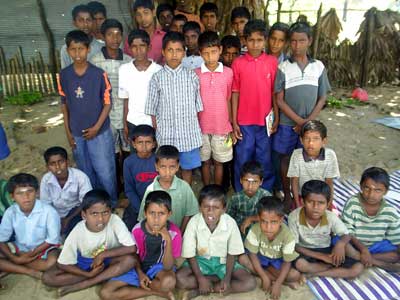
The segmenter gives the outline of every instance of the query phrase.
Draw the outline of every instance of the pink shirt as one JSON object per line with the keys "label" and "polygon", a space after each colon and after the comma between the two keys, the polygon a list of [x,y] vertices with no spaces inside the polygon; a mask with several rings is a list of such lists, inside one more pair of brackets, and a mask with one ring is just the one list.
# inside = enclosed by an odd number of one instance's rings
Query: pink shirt
{"label": "pink shirt", "polygon": [[[156,29],[153,34],[150,38],[151,48],[148,53],[148,57],[157,63],[161,64],[163,63],[162,48],[162,42],[163,38],[166,33],[162,30]],[[123,52],[133,57],[131,50],[128,43],[128,38],[125,39]]]}
{"label": "pink shirt", "polygon": [[273,56],[263,53],[257,58],[253,57],[247,53],[233,60],[232,68],[234,76],[232,92],[239,92],[239,102],[237,116],[237,121],[239,125],[256,125],[265,126],[265,118],[271,110],[272,106],[272,98],[274,85],[274,81],[276,76],[278,64],[277,59]]}
{"label": "pink shirt", "polygon": [[232,131],[232,127],[229,120],[228,101],[230,101],[233,76],[232,70],[228,67],[223,66],[221,62],[214,72],[212,72],[203,63],[200,68],[195,69],[196,74],[199,76],[200,86],[200,93],[203,105],[203,111],[199,113],[199,121],[201,130],[203,134],[214,134],[223,135]]}

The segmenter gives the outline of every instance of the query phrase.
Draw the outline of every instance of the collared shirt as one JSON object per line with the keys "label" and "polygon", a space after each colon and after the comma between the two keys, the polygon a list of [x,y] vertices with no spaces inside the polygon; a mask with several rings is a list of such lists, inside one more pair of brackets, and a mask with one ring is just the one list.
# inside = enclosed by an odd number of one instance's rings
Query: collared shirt
{"label": "collared shirt", "polygon": [[200,85],[200,92],[203,105],[203,111],[199,113],[199,119],[201,130],[203,134],[213,134],[224,135],[232,131],[232,127],[229,118],[228,101],[231,101],[231,92],[233,77],[233,73],[231,69],[220,63],[215,71],[210,71],[203,63],[199,69],[198,67],[195,71],[199,77]]}
{"label": "collared shirt", "polygon": [[190,56],[185,56],[182,61],[182,65],[187,68],[193,70],[200,67],[204,62],[203,58],[201,56],[197,55],[188,55]]}
{"label": "collared shirt", "polygon": [[[152,191],[157,191],[159,190],[166,191],[171,197],[172,201],[172,214],[169,219],[172,222],[180,227],[185,216],[192,216],[198,213],[198,203],[197,199],[192,190],[189,184],[183,180],[175,176],[169,189],[168,190],[164,190],[161,186],[159,182],[159,175],[154,179],[153,183],[148,186],[144,195],[143,199],[146,199],[147,194]],[[140,221],[144,219],[144,205],[145,201],[142,201],[140,207],[138,219]]]}
{"label": "collared shirt", "polygon": [[[67,47],[65,43],[61,48],[60,53],[61,70],[67,67],[73,63],[73,62],[67,51]],[[87,57],[87,59],[89,62],[91,58],[98,53],[101,52],[101,48],[105,45],[94,38],[93,38],[89,46],[90,46],[90,50]]]}
{"label": "collared shirt", "polygon": [[286,224],[282,223],[278,233],[272,241],[269,240],[265,234],[261,231],[260,223],[255,223],[251,228],[247,236],[244,244],[246,249],[255,254],[260,254],[264,256],[272,259],[276,259],[283,258],[283,261],[290,262],[297,258],[299,255],[295,250],[295,245],[296,243],[292,233],[290,231]]}
{"label": "collared shirt", "polygon": [[313,180],[320,180],[324,181],[328,178],[335,178],[340,176],[339,168],[337,158],[335,153],[332,149],[326,148],[322,148],[319,156],[315,159],[310,158],[304,149],[300,148],[301,149],[295,149],[291,156],[287,177],[295,177],[299,178],[299,192],[306,181]]}
{"label": "collared shirt", "polygon": [[291,231],[295,238],[297,245],[307,248],[325,248],[330,247],[332,234],[340,236],[348,234],[350,233],[342,221],[333,212],[326,210],[319,224],[314,227],[307,223],[305,213],[305,207],[300,207],[290,213],[288,219],[288,224]]}
{"label": "collared shirt", "polygon": [[232,91],[239,93],[239,102],[237,116],[238,125],[256,125],[265,126],[265,118],[270,112],[272,108],[272,99],[274,82],[277,70],[278,63],[276,58],[263,52],[259,57],[255,58],[247,53],[235,59],[232,64],[232,68],[234,76]]}
{"label": "collared shirt", "polygon": [[166,145],[172,145],[178,148],[179,152],[187,152],[200,147],[202,144],[202,138],[198,118],[198,112],[203,110],[202,100],[200,96],[199,79],[197,75],[192,71],[180,65],[177,68],[173,69],[166,64],[160,71],[154,74],[150,82],[149,88],[149,92],[145,108],[145,113],[156,117],[157,126],[156,135],[157,141],[159,146]]}
{"label": "collared shirt", "polygon": [[187,258],[191,258],[196,256],[200,256],[209,259],[212,257],[220,257],[220,263],[225,265],[227,255],[239,255],[245,252],[239,229],[235,222],[228,214],[221,214],[217,227],[211,232],[204,220],[203,216],[200,212],[190,219],[185,231],[183,239],[182,253],[182,257]]}
{"label": "collared shirt", "polygon": [[49,172],[44,175],[41,181],[40,188],[40,199],[48,204],[53,206],[57,211],[60,217],[63,218],[67,216],[70,210],[80,205],[85,194],[93,188],[87,175],[79,169],[73,168],[68,168],[68,179],[62,188],[57,179],[53,173]]}
{"label": "collared shirt", "polygon": [[[148,57],[154,61],[159,64],[163,64],[162,47],[162,41],[164,36],[167,33],[159,29],[156,29],[153,34],[150,38],[150,43],[151,47],[147,53]],[[127,38],[124,43],[124,47],[123,51],[128,55],[132,57],[133,57],[133,54],[128,43],[128,38]]]}
{"label": "collared shirt", "polygon": [[261,198],[267,196],[271,196],[271,194],[266,190],[259,188],[253,197],[250,197],[245,194],[244,190],[234,194],[228,204],[227,212],[237,223],[239,227],[246,218],[257,214],[257,204]]}
{"label": "collared shirt", "polygon": [[375,216],[369,216],[366,212],[362,203],[364,200],[361,194],[358,195],[354,196],[347,201],[344,207],[342,215],[342,220],[349,230],[349,233],[354,236],[365,245],[368,246],[386,239],[395,245],[400,245],[400,216],[396,209],[387,203],[386,200],[382,199],[380,207]]}
{"label": "collared shirt", "polygon": [[118,97],[119,70],[120,66],[127,63],[133,59],[131,57],[123,53],[121,49],[119,49],[119,56],[116,60],[109,57],[105,47],[103,47],[101,52],[96,54],[91,58],[91,62],[98,67],[104,70],[107,74],[111,84],[112,88],[112,108],[109,115],[112,126],[116,129],[121,129],[124,127],[123,118],[123,108],[124,104],[123,99]]}
{"label": "collared shirt", "polygon": [[38,246],[45,242],[49,244],[55,245],[60,243],[60,235],[61,227],[60,218],[56,210],[49,205],[37,199],[36,198],[34,206],[29,215],[25,215],[25,213],[21,211],[18,204],[16,203],[9,207],[4,213],[0,227],[0,242],[8,242],[14,232],[15,234],[15,243],[20,251],[27,252],[34,249]]}

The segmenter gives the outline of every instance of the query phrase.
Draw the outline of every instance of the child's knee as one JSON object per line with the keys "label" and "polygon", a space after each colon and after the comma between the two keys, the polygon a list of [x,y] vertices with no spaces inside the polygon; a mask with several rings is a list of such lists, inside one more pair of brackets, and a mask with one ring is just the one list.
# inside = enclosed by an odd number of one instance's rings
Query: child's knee
{"label": "child's knee", "polygon": [[186,289],[188,288],[187,281],[188,277],[190,274],[186,267],[182,267],[184,268],[179,269],[176,274],[176,287],[180,289]]}
{"label": "child's knee", "polygon": [[361,263],[357,263],[355,264],[351,267],[349,271],[350,278],[355,278],[357,277],[363,272],[364,268],[363,264]]}
{"label": "child's knee", "polygon": [[135,257],[131,255],[125,255],[121,257],[120,263],[125,267],[130,268],[128,269],[135,267],[137,261]]}
{"label": "child's knee", "polygon": [[295,267],[298,271],[303,272],[308,268],[309,264],[305,259],[300,259],[302,258],[298,259],[295,263]]}
{"label": "child's knee", "polygon": [[256,278],[249,273],[248,273],[244,280],[243,281],[243,285],[245,289],[245,290],[249,291],[253,290],[257,287],[257,283]]}
{"label": "child's knee", "polygon": [[166,273],[160,281],[160,286],[162,291],[167,292],[172,290],[175,288],[177,281],[175,274],[171,271],[171,272]]}
{"label": "child's knee", "polygon": [[287,276],[287,281],[298,281],[300,279],[301,273],[297,270],[293,268],[291,268]]}
{"label": "child's knee", "polygon": [[53,271],[52,270],[48,270],[44,272],[42,276],[42,281],[45,285],[50,286],[55,286],[55,280],[54,282],[55,275]]}
{"label": "child's knee", "polygon": [[114,289],[109,286],[106,283],[100,290],[99,295],[102,300],[112,300],[114,298],[113,295]]}

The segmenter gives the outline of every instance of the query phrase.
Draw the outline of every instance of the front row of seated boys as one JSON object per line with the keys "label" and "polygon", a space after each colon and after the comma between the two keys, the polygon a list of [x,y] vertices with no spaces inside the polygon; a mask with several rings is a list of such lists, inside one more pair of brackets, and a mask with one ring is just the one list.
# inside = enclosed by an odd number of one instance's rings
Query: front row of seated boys
{"label": "front row of seated boys", "polygon": [[[22,173],[9,178],[8,189],[15,202],[4,214],[0,227],[0,270],[2,274],[19,273],[42,279],[46,285],[59,288],[58,293],[62,295],[89,287],[103,282],[100,292],[101,299],[134,299],[149,295],[155,295],[174,300],[174,287],[184,289],[183,299],[189,299],[201,294],[218,293],[226,294],[253,290],[256,286],[255,274],[261,278],[262,288],[270,293],[272,299],[279,299],[283,283],[295,289],[305,281],[306,276],[325,276],[345,278],[356,278],[365,267],[378,266],[390,271],[399,271],[400,220],[399,215],[383,198],[389,187],[389,176],[383,169],[373,167],[364,171],[360,182],[361,192],[346,203],[341,219],[328,210],[332,190],[326,182],[312,179],[302,185],[301,196],[305,204],[289,214],[287,227],[284,222],[284,206],[280,200],[272,196],[262,196],[257,205],[257,221],[250,229],[243,242],[236,220],[226,213],[226,198],[223,187],[216,185],[204,186],[200,193],[198,212],[188,218],[188,223],[175,224],[168,220],[174,215],[175,201],[165,190],[150,191],[144,199],[143,218],[130,232],[120,218],[112,213],[110,196],[103,190],[95,189],[86,193],[80,206],[82,219],[66,238],[63,248],[59,250],[61,225],[60,217],[52,206],[36,198],[38,183],[34,176]],[[242,256],[248,256],[252,264],[246,268],[239,263]],[[178,263],[180,257],[187,259],[183,264]],[[186,227],[182,238],[182,224]],[[161,171],[159,181],[163,176]]]}

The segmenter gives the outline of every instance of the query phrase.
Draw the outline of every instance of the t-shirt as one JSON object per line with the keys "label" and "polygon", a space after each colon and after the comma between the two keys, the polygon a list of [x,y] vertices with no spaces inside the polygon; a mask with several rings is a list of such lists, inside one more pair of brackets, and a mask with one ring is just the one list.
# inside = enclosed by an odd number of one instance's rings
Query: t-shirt
{"label": "t-shirt", "polygon": [[295,149],[291,155],[289,167],[287,177],[299,177],[299,191],[301,191],[302,187],[307,181],[312,180],[319,180],[324,181],[328,178],[335,178],[340,176],[338,163],[337,158],[335,153],[332,149],[326,148],[322,148],[319,156],[315,160],[308,156],[305,150],[301,148],[302,149]]}
{"label": "t-shirt", "polygon": [[[163,259],[165,255],[166,247],[165,241],[162,239],[161,235],[154,235],[149,233],[145,225],[145,221],[143,221],[137,224],[136,224],[132,231],[132,235],[134,240],[137,247],[142,269],[145,273],[152,266],[158,263],[162,263]],[[181,256],[182,240],[182,235],[180,230],[178,226],[168,221],[167,224],[167,228],[171,238],[171,243],[172,255],[175,259]]]}
{"label": "t-shirt", "polygon": [[151,126],[152,124],[151,117],[145,113],[145,106],[148,94],[149,83],[154,73],[158,72],[162,67],[154,62],[153,61],[145,71],[140,71],[134,66],[133,61],[122,65],[119,69],[119,89],[118,94],[119,98],[128,99],[128,110],[127,121],[132,124],[137,125],[146,124]]}
{"label": "t-shirt", "polygon": [[99,232],[92,232],[87,229],[85,220],[78,223],[67,237],[60,255],[57,261],[61,264],[68,265],[73,265],[77,264],[78,251],[82,257],[93,258],[103,251],[123,246],[134,246],[135,244],[129,231],[121,219],[116,214],[111,214],[109,221],[103,230]]}
{"label": "t-shirt", "polygon": [[347,227],[350,234],[354,236],[365,245],[368,246],[386,239],[395,245],[400,245],[400,216],[396,209],[386,202],[386,200],[382,199],[380,207],[376,215],[372,216],[368,216],[362,204],[364,200],[361,194],[351,197],[345,204],[342,215],[342,220]]}
{"label": "t-shirt", "polygon": [[[89,63],[86,72],[80,76],[76,74],[72,64],[61,70],[58,83],[58,88],[61,99],[61,103],[67,105],[69,113],[69,124],[72,135],[78,137],[82,136],[82,130],[92,127],[96,124],[103,109],[104,105],[111,104],[111,85],[105,72],[101,69]],[[103,132],[110,127],[110,121],[108,115],[98,133],[99,134]]]}
{"label": "t-shirt", "polygon": [[[302,71],[296,61],[295,61],[290,57],[279,65],[278,71],[276,77],[274,90],[276,94],[284,90],[284,99],[288,106],[299,116],[305,120],[310,115],[314,108],[319,97],[325,96],[330,89],[330,86],[325,67],[321,61],[313,59],[309,56],[308,63]],[[297,124],[281,111],[280,114],[280,124],[292,126]]]}
{"label": "t-shirt", "polygon": [[260,223],[255,223],[251,228],[247,236],[244,244],[246,249],[255,254],[260,254],[264,256],[272,259],[276,259],[283,258],[283,261],[290,262],[297,258],[299,255],[295,250],[295,245],[296,243],[294,238],[288,227],[283,223],[282,223],[279,231],[274,239],[271,242],[261,230]]}

